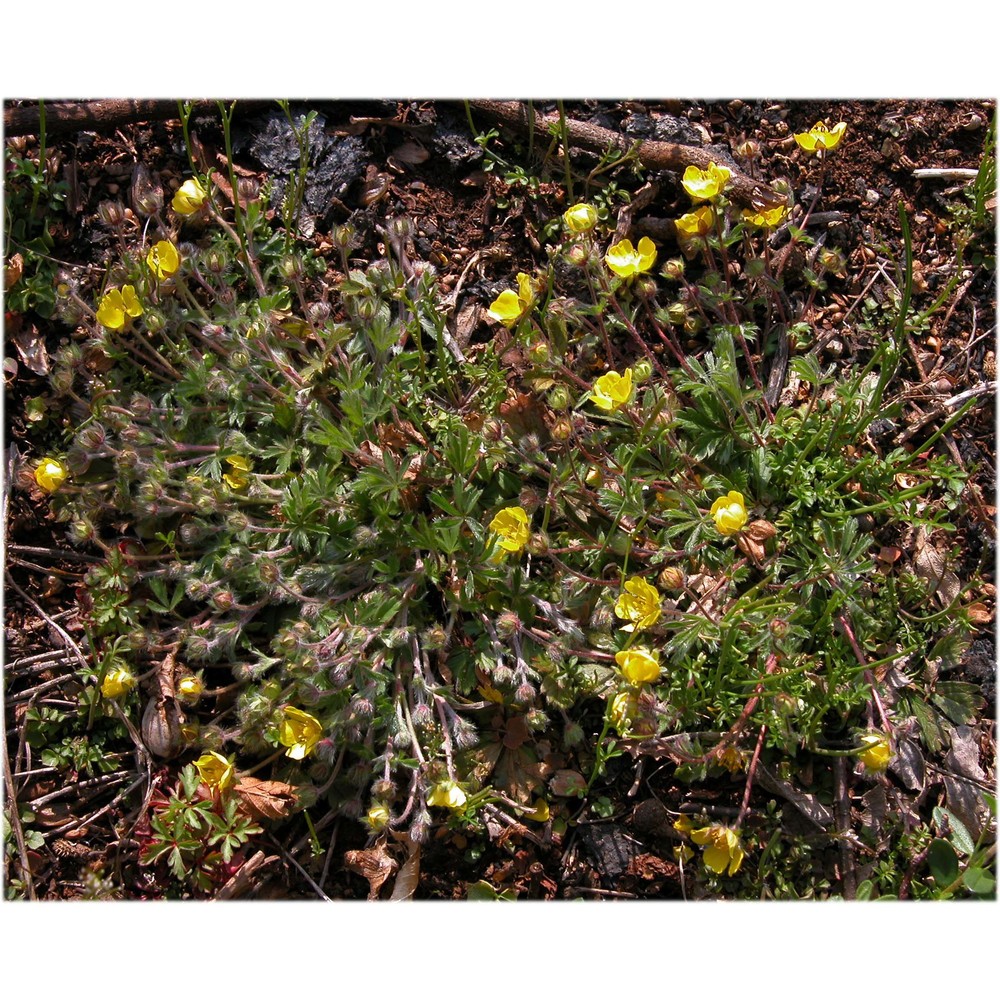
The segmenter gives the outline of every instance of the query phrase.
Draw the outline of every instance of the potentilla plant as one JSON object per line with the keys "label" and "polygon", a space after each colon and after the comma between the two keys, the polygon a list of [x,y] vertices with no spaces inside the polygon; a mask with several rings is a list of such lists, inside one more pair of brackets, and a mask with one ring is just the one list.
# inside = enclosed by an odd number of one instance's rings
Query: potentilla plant
{"label": "potentilla plant", "polygon": [[[571,205],[545,267],[515,272],[487,307],[490,324],[509,330],[526,364],[511,372],[490,339],[461,349],[451,337],[435,269],[415,256],[408,219],[389,220],[387,256],[368,264],[352,260],[353,232],[338,228],[339,273],[276,234],[257,198],[236,209],[208,176],[189,177],[131,240],[94,295],[70,290],[65,300],[86,333],[57,356],[50,403],[72,415],[63,451],[37,455],[25,472],[31,488],[44,492],[72,542],[104,554],[80,590],[91,658],[114,646],[117,672],[100,678],[101,693],[138,722],[169,653],[182,688],[179,755],[219,790],[232,769],[262,769],[296,789],[298,808],[335,810],[381,837],[390,829],[422,842],[435,822],[470,823],[497,807],[510,821],[566,823],[624,750],[670,756],[692,788],[723,770],[743,782],[729,823],[703,821],[690,830],[712,879],[746,873],[764,821],[748,805],[760,755],[824,754],[853,727],[854,743],[833,749],[883,764],[899,720],[879,692],[879,667],[905,664],[945,625],[940,619],[899,615],[905,596],[877,567],[861,516],[874,519],[886,537],[908,524],[945,525],[942,498],[962,484],[957,470],[915,462],[913,451],[857,454],[865,428],[882,412],[877,370],[899,358],[901,338],[888,335],[864,371],[835,381],[799,321],[824,266],[817,256],[805,301],[771,251],[776,232],[808,247],[803,225],[789,225],[790,205],[743,212],[728,199],[729,168],[685,171],[674,245],[612,237],[591,203]],[[787,352],[799,391],[788,398],[768,394],[762,355]],[[544,755],[560,739],[571,764],[552,777]],[[816,148],[831,154],[844,130],[812,134]]]}

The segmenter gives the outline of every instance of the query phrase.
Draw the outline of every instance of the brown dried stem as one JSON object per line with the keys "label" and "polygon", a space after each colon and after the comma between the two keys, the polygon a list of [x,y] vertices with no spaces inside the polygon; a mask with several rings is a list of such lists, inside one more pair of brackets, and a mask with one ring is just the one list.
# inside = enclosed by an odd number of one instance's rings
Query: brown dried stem
{"label": "brown dried stem", "polygon": [[[637,141],[605,128],[572,119],[565,119],[565,126],[570,142],[575,145],[598,152],[613,149],[625,154],[632,154],[644,166],[651,169],[682,170],[691,165],[705,169],[718,158],[702,148],[661,141]],[[526,132],[533,127],[535,131],[545,134],[550,125],[559,123],[559,116],[534,113],[532,122],[528,106],[521,102],[482,100],[473,100],[468,103],[472,108],[515,129]],[[759,209],[767,206],[786,203],[786,199],[768,186],[731,167],[732,175],[728,193],[733,200],[745,206]]]}

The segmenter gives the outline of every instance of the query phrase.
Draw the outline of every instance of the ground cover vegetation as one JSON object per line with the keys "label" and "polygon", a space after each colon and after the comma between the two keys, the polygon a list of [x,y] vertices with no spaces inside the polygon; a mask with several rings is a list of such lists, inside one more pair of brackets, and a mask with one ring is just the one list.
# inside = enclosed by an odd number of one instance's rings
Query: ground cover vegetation
{"label": "ground cover vegetation", "polygon": [[[99,261],[75,264],[53,249],[69,193],[47,141],[44,110],[33,138],[5,146],[6,306],[17,350],[8,374],[31,366],[26,320],[52,330],[43,379],[17,397],[18,433],[8,444],[8,501],[39,512],[52,548],[8,533],[7,606],[37,616],[44,642],[7,662],[6,887],[7,897],[196,898],[248,895],[397,898],[979,898],[995,896],[992,688],[982,650],[994,603],[988,445],[963,456],[954,439],[989,440],[991,379],[949,380],[918,419],[905,384],[928,390],[927,340],[955,339],[951,316],[974,280],[988,290],[995,267],[995,124],[980,122],[976,164],[944,200],[934,276],[913,245],[913,209],[898,201],[858,248],[837,239],[845,218],[827,199],[828,173],[869,137],[845,114],[803,120],[777,140],[797,173],[770,174],[764,134],[705,149],[666,175],[645,166],[639,144],[581,153],[566,108],[495,127],[474,107],[458,108],[483,196],[532,234],[516,262],[473,252],[457,264],[429,246],[420,218],[368,172],[359,204],[324,231],[308,193],[317,158],[317,114],[278,103],[290,168],[261,182],[237,162],[237,105],[173,108],[174,169],[137,159],[129,195],[102,199],[91,212],[103,246]],[[663,186],[675,211],[643,229],[639,215]],[[420,168],[423,147],[411,141],[395,150],[398,175]],[[77,812],[51,811],[69,789],[87,791]]]}

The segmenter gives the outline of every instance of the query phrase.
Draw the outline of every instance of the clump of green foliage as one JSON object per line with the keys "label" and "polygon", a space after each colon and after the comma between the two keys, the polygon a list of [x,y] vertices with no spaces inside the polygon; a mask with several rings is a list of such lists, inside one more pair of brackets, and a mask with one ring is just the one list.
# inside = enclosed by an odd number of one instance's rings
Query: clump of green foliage
{"label": "clump of green foliage", "polygon": [[[902,360],[910,311],[906,259],[892,315],[853,374],[828,368],[803,309],[845,265],[837,254],[812,245],[804,227],[743,214],[719,190],[705,231],[680,239],[675,258],[615,274],[605,259],[607,223],[563,225],[539,271],[510,280],[517,304],[492,302],[511,339],[457,344],[434,267],[414,258],[409,219],[388,220],[385,258],[356,263],[351,226],[336,230],[339,272],[269,222],[263,197],[232,204],[202,175],[203,208],[183,216],[152,205],[145,234],[128,243],[94,298],[65,284],[60,307],[85,330],[55,358],[49,406],[68,415],[60,459],[70,474],[50,500],[72,543],[102,554],[81,588],[88,647],[87,712],[114,702],[137,723],[144,706],[140,687],[100,696],[107,656],[148,674],[169,654],[205,678],[207,690],[188,716],[183,754],[223,750],[243,769],[272,758],[271,777],[296,787],[300,802],[424,840],[435,817],[475,825],[491,803],[527,820],[572,817],[557,801],[594,800],[611,758],[655,744],[691,786],[757,758],[858,757],[872,731],[894,742],[895,709],[879,700],[879,676],[965,628],[961,594],[944,613],[927,613],[933,595],[926,579],[889,573],[874,557],[904,526],[947,533],[964,476],[945,460],[924,457],[937,435],[907,448],[870,446],[872,423],[891,414],[884,391]],[[182,789],[154,818],[158,845],[179,881],[200,870],[204,833],[237,818],[208,816],[189,768]],[[748,813],[749,786],[732,826],[747,852],[771,842],[774,816]],[[775,257],[770,235],[780,226],[808,261],[794,278]],[[103,323],[106,295],[131,287],[142,313]],[[316,738],[287,736],[289,707],[315,720]],[[656,612],[631,614],[626,585],[638,579]],[[768,390],[767,367],[786,356],[791,389]],[[159,276],[148,255],[165,241],[180,261]],[[609,372],[632,381],[630,391],[601,407]],[[558,741],[567,764],[552,778],[547,753]],[[523,535],[497,515],[521,510]],[[735,504],[731,523],[716,515],[721,497]]]}

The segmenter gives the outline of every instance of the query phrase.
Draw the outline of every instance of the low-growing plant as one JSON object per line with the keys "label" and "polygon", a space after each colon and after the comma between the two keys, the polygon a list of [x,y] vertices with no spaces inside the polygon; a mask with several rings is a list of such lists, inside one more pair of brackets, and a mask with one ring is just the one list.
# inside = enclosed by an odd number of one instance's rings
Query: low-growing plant
{"label": "low-growing plant", "polygon": [[[85,317],[78,336],[55,357],[51,404],[68,414],[61,478],[34,476],[73,543],[103,553],[80,589],[93,673],[81,675],[93,699],[115,699],[136,720],[138,690],[97,694],[113,658],[148,674],[169,655],[206,678],[190,752],[227,751],[297,787],[299,801],[423,841],[436,817],[466,824],[494,805],[525,822],[572,819],[578,796],[606,816],[601,790],[609,760],[625,751],[671,757],[692,788],[725,770],[741,777],[730,819],[689,830],[709,869],[735,875],[751,851],[805,851],[774,844],[774,818],[748,807],[760,756],[849,756],[876,770],[888,763],[901,710],[881,697],[881,679],[890,666],[908,678],[905,697],[916,699],[921,650],[962,625],[962,593],[933,615],[927,581],[905,580],[877,556],[909,526],[945,534],[964,474],[943,458],[925,459],[937,435],[891,449],[869,446],[871,425],[897,412],[884,393],[904,354],[910,311],[907,257],[885,321],[855,371],[827,368],[804,309],[844,267],[836,252],[810,244],[804,215],[787,204],[742,209],[728,198],[728,168],[684,173],[693,206],[676,220],[676,257],[646,238],[613,242],[598,212],[572,206],[542,268],[516,275],[488,307],[493,329],[507,328],[511,351],[492,336],[458,344],[434,267],[414,257],[409,219],[388,220],[384,258],[354,261],[351,226],[334,231],[340,261],[328,264],[270,224],[259,199],[229,201],[210,176],[200,176],[126,248],[93,295],[71,288],[62,307]],[[175,877],[201,885],[209,859],[245,842],[251,828],[225,803],[198,799],[186,766],[178,793],[156,812],[146,861],[167,860]],[[806,254],[806,269],[793,274],[771,244],[776,233]],[[820,170],[844,131],[810,131]],[[553,777],[550,756],[560,729],[567,761]]]}

